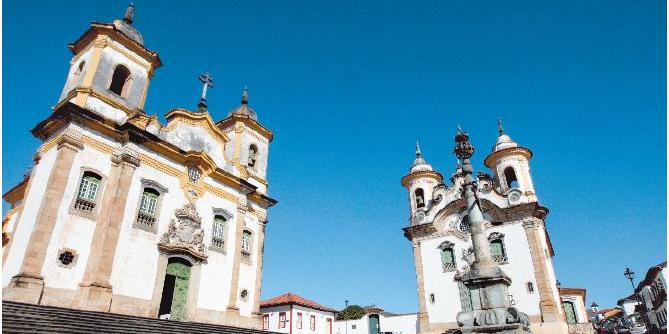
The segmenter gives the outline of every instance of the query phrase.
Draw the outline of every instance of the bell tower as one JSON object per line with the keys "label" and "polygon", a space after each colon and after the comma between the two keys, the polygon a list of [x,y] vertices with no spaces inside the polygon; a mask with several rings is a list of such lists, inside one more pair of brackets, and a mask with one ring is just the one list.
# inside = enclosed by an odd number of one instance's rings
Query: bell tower
{"label": "bell tower", "polygon": [[401,181],[402,185],[409,191],[409,197],[410,215],[413,216],[418,210],[426,211],[431,205],[431,200],[434,188],[443,181],[443,176],[438,172],[434,171],[431,165],[426,162],[421,151],[418,143],[416,143],[416,157],[410,169],[409,174],[403,177]]}
{"label": "bell tower", "polygon": [[68,101],[95,112],[108,119],[122,124],[132,114],[143,111],[149,82],[157,68],[162,65],[157,53],[143,46],[143,37],[133,25],[135,8],[131,3],[125,13],[124,18],[115,20],[111,23],[93,22],[85,33],[69,46],[73,56],[65,85],[61,94],[58,106]]}
{"label": "bell tower", "polygon": [[496,143],[492,149],[492,153],[485,158],[485,166],[491,168],[495,176],[495,181],[499,186],[500,192],[505,193],[513,189],[517,189],[527,196],[530,201],[537,201],[535,192],[530,172],[529,161],[534,154],[527,148],[520,146],[507,135],[503,128],[501,120],[498,119],[498,127],[499,135]]}

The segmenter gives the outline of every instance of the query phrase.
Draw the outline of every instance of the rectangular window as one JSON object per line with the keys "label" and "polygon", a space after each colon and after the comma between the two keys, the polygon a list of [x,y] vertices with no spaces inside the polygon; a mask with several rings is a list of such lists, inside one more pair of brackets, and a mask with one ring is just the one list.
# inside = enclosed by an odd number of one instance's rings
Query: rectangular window
{"label": "rectangular window", "polygon": [[315,315],[311,315],[310,318],[310,329],[311,331],[315,331],[316,323]]}
{"label": "rectangular window", "polygon": [[302,313],[300,312],[297,313],[297,317],[296,328],[298,329],[302,329]]}
{"label": "rectangular window", "polygon": [[326,334],[332,334],[332,319],[328,318],[326,321]]}
{"label": "rectangular window", "polygon": [[212,240],[212,245],[217,248],[222,249],[224,248],[225,233],[225,222],[226,222],[225,218],[219,215],[215,215],[213,223]]}
{"label": "rectangular window", "polygon": [[285,328],[286,326],[286,313],[284,312],[280,312],[279,315],[279,328]]}
{"label": "rectangular window", "polygon": [[150,216],[154,216],[156,211],[157,202],[158,198],[158,194],[145,190],[142,195],[140,206],[140,213]]}
{"label": "rectangular window", "polygon": [[267,314],[263,315],[263,330],[269,330],[269,316],[270,315]]}
{"label": "rectangular window", "polygon": [[241,251],[243,255],[250,255],[251,253],[250,248],[251,250],[251,232],[247,231],[244,231],[243,234],[241,246]]}
{"label": "rectangular window", "polygon": [[97,192],[99,186],[100,180],[93,176],[87,175],[82,178],[82,180],[79,191],[78,197],[95,203]]}

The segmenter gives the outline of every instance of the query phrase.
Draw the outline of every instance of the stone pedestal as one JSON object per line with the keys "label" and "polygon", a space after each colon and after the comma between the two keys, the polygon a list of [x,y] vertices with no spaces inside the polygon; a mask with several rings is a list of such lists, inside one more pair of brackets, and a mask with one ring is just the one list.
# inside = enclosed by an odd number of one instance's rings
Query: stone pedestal
{"label": "stone pedestal", "polygon": [[461,334],[481,334],[485,333],[506,334],[527,334],[531,333],[530,329],[526,326],[521,324],[509,324],[505,325],[485,326],[469,327],[465,327],[461,328],[459,332],[454,332]]}
{"label": "stone pedestal", "polygon": [[22,275],[13,276],[8,286],[3,292],[3,300],[34,304],[39,304],[44,287],[44,283],[43,278],[26,275]]}
{"label": "stone pedestal", "polygon": [[90,285],[80,286],[78,295],[73,302],[73,308],[91,311],[109,312],[111,304],[112,294],[112,290],[111,286],[105,286],[92,284]]}

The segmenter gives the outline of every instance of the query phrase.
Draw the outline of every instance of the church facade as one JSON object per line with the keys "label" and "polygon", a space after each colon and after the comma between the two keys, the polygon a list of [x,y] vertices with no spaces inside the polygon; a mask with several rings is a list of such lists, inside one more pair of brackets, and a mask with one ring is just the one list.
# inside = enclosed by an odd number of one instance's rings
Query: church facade
{"label": "church facade", "polygon": [[93,22],[88,30],[69,47],[73,54],[63,91],[52,113],[32,129],[32,134],[42,142],[34,156],[34,165],[26,178],[3,196],[12,206],[3,221],[3,300],[87,310],[258,328],[262,326],[259,303],[263,262],[264,237],[268,208],[277,202],[268,195],[267,169],[268,151],[274,134],[259,122],[255,111],[248,106],[248,94],[244,89],[241,104],[222,120],[214,120],[207,110],[205,90],[212,82],[210,76],[204,75],[203,95],[197,110],[174,109],[165,114],[166,125],[144,111],[148,87],[154,72],[162,65],[158,54],[144,46],[143,37],[133,25],[134,9],[131,5],[122,19],[107,23]]}
{"label": "church facade", "polygon": [[[500,122],[498,139],[484,163],[492,171],[492,175],[479,172],[476,179],[477,185],[476,195],[483,211],[492,257],[511,280],[506,303],[529,315],[533,333],[564,333],[568,331],[552,262],[553,250],[546,227],[545,219],[549,210],[539,204],[530,172],[531,151],[513,141],[503,130]],[[459,312],[472,311],[473,305],[480,305],[479,296],[471,292],[460,279],[469,269],[474,260],[466,203],[463,194],[464,175],[460,164],[450,178],[450,185],[445,183],[442,175],[428,163],[417,145],[416,158],[407,175],[402,178],[402,185],[408,190],[410,211],[409,226],[403,229],[405,237],[411,241],[414,255],[419,303],[419,327],[421,333],[440,333],[459,327],[456,318]]]}

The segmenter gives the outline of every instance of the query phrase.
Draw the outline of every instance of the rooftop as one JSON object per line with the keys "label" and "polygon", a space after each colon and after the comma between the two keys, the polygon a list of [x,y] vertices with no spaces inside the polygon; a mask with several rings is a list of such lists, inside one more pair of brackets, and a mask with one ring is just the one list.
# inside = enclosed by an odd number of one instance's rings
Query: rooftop
{"label": "rooftop", "polygon": [[305,298],[295,294],[289,292],[279,296],[260,302],[260,308],[267,307],[286,305],[298,305],[309,308],[329,312],[337,312],[337,310],[327,307]]}

